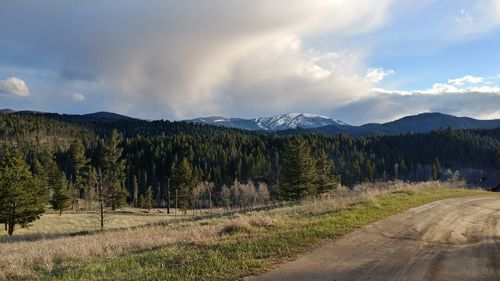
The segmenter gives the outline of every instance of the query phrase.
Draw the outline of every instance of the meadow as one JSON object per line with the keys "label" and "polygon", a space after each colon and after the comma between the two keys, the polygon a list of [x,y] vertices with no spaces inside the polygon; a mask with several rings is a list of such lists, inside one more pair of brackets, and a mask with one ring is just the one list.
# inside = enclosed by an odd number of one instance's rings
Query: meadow
{"label": "meadow", "polygon": [[[49,211],[41,215],[41,219],[32,223],[27,227],[18,227],[15,234],[11,239],[18,240],[30,240],[68,235],[74,235],[92,233],[100,230],[99,221],[99,214],[95,211],[82,211],[78,212],[68,211],[61,215],[57,212]],[[167,216],[165,209],[153,209],[149,211],[131,208],[127,208],[108,213],[105,218],[107,230],[124,229],[153,224],[166,223],[175,219],[185,217],[180,213],[175,217],[173,213]],[[6,231],[2,228],[0,231],[0,241],[8,239]]]}
{"label": "meadow", "polygon": [[242,210],[225,214],[221,212],[192,217],[179,218],[175,220],[157,211],[147,214],[123,211],[113,215],[117,229],[110,226],[107,231],[96,231],[90,220],[94,214],[64,214],[60,218],[53,214],[47,215],[22,234],[31,239],[3,239],[0,245],[0,280],[216,280],[237,279],[247,275],[261,272],[282,261],[288,259],[326,239],[337,238],[358,228],[383,218],[426,203],[446,198],[484,194],[482,190],[468,189],[460,182],[430,182],[414,184],[394,182],[358,185],[353,189],[340,188],[320,198],[311,198],[298,203],[289,203],[252,210]]}

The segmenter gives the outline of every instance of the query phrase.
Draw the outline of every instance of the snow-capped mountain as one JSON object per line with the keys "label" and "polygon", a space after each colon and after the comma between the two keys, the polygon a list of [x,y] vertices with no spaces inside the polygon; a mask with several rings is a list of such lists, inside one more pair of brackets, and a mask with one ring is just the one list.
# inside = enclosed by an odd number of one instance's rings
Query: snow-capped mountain
{"label": "snow-capped mountain", "polygon": [[290,113],[269,117],[264,117],[256,118],[255,122],[261,129],[266,130],[271,130],[273,131],[290,129],[303,128],[307,129],[310,128],[316,128],[335,124],[340,125],[346,125],[341,121],[332,119],[328,117],[306,113]]}
{"label": "snow-capped mountain", "polygon": [[216,116],[192,119],[193,120],[185,120],[187,122],[212,125],[251,130],[257,130],[276,131],[300,128],[308,129],[322,127],[330,125],[348,125],[339,120],[335,120],[325,116],[306,113],[289,113],[287,114],[278,115],[270,117],[260,117],[252,119],[232,118],[228,118]]}

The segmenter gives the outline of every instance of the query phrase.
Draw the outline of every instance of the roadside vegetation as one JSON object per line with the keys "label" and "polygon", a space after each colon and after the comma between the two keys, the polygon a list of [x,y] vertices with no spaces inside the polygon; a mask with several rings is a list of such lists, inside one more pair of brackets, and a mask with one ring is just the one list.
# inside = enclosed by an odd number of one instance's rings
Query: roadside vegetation
{"label": "roadside vegetation", "polygon": [[450,183],[432,182],[413,184],[395,182],[391,183],[366,184],[357,186],[353,189],[339,188],[321,196],[304,200],[299,203],[283,203],[279,206],[224,215],[214,214],[193,220],[180,220],[169,224],[102,232],[78,236],[65,236],[52,239],[42,239],[31,241],[3,242],[0,248],[0,278],[6,280],[41,279],[54,280],[210,280],[235,279],[249,274],[261,272],[276,263],[292,257],[321,240],[338,237],[372,222],[413,207],[433,201],[452,197],[485,194],[484,191],[467,189],[459,182]]}

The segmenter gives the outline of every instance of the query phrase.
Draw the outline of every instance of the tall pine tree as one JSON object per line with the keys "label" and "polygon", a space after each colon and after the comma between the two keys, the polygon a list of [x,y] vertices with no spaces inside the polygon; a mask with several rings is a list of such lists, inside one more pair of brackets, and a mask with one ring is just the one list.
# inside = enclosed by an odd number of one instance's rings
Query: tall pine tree
{"label": "tall pine tree", "polygon": [[77,211],[79,207],[78,204],[80,197],[81,192],[88,192],[85,187],[86,187],[88,168],[88,164],[89,160],[85,157],[85,147],[80,139],[76,139],[71,145],[69,150],[70,156],[71,165],[72,181],[72,208]]}
{"label": "tall pine tree", "polygon": [[439,180],[441,178],[442,172],[442,171],[439,159],[437,158],[436,158],[432,167],[432,179],[435,180]]}
{"label": "tall pine tree", "polygon": [[72,193],[68,186],[64,172],[61,171],[57,165],[57,164],[52,158],[48,157],[45,164],[48,177],[47,183],[52,195],[50,202],[54,210],[59,211],[60,216],[63,211],[68,209],[71,207],[71,203]]}
{"label": "tall pine tree", "polygon": [[19,154],[15,153],[7,153],[0,161],[0,223],[6,224],[8,235],[12,237],[16,225],[25,225],[38,219],[41,214],[45,211],[46,197],[45,192],[40,181],[34,178],[28,167]]}
{"label": "tall pine tree", "polygon": [[106,205],[110,207],[113,211],[121,207],[126,203],[127,193],[122,184],[125,177],[125,161],[121,159],[123,150],[120,146],[123,137],[115,130],[113,130],[110,137],[105,141],[104,148],[104,152],[101,159],[103,178],[105,179],[104,188],[107,195],[106,201]]}
{"label": "tall pine tree", "polygon": [[192,203],[191,196],[191,192],[195,185],[195,180],[193,176],[192,169],[186,158],[183,158],[181,162],[175,165],[173,170],[173,174],[171,183],[173,187],[177,192],[177,198],[178,208],[185,211],[191,208]]}
{"label": "tall pine tree", "polygon": [[284,200],[298,200],[317,193],[317,170],[315,161],[312,157],[310,149],[304,140],[300,138],[294,138],[286,144],[282,167],[280,171],[280,177],[278,193],[279,197]]}
{"label": "tall pine tree", "polygon": [[141,206],[149,211],[153,206],[153,193],[152,186],[148,186],[148,187],[144,196],[143,202],[143,206]]}
{"label": "tall pine tree", "polygon": [[323,152],[318,156],[316,161],[317,181],[317,193],[319,194],[324,193],[336,188],[339,183],[339,178],[335,175],[334,166],[333,160],[329,158],[327,154]]}

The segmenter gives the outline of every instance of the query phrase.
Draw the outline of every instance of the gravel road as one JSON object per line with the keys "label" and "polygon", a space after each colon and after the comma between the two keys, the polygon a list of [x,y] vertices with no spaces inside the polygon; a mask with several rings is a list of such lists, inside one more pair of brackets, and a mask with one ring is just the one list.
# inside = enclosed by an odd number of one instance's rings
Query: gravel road
{"label": "gravel road", "polygon": [[412,209],[402,214],[396,215],[356,231],[338,240],[327,243],[299,257],[295,260],[285,263],[262,275],[249,277],[244,280],[327,280],[331,281],[366,280],[466,280],[500,281],[500,195],[485,196],[450,199],[435,202]]}

